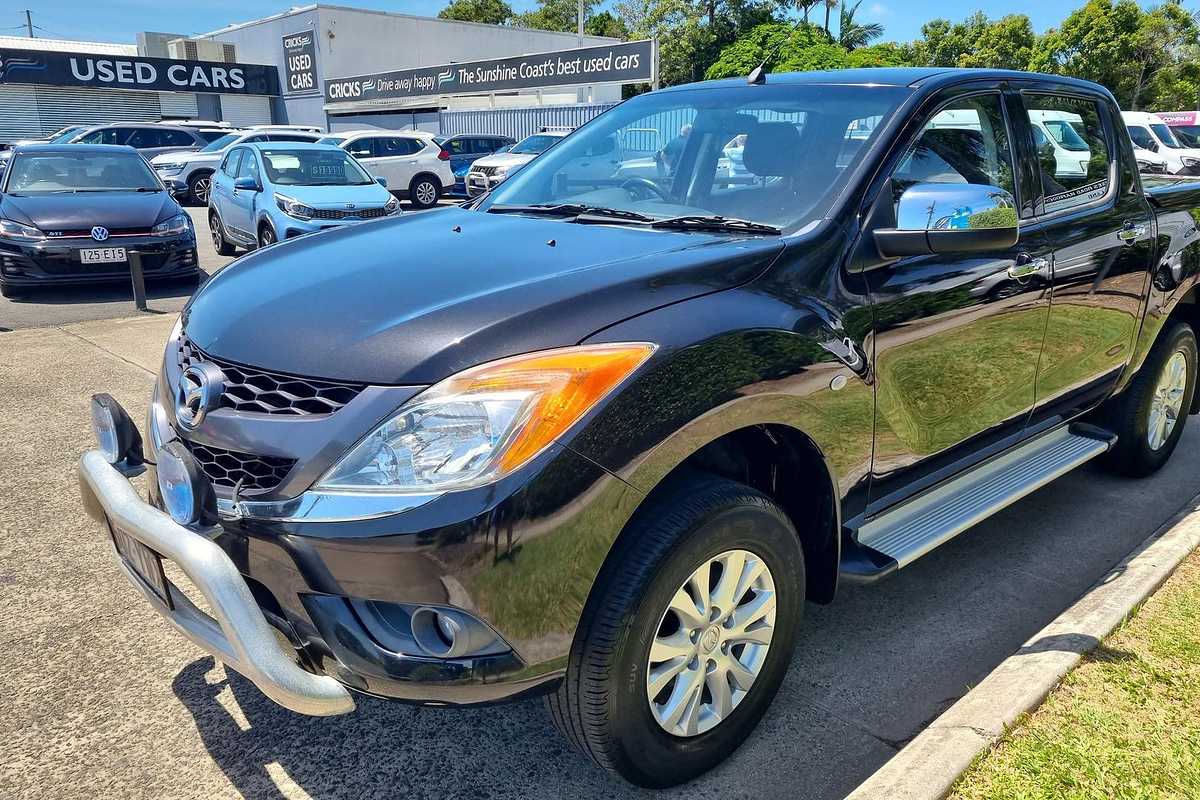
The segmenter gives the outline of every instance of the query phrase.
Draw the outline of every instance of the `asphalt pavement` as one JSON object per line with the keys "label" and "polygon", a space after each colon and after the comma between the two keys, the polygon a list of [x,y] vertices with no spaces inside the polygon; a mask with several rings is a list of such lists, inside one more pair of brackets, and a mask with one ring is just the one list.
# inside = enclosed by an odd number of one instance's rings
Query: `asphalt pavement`
{"label": "asphalt pavement", "polygon": [[[0,332],[0,620],[0,798],[352,798],[602,798],[651,796],[612,779],[569,750],[553,731],[539,700],[472,710],[417,708],[364,697],[352,715],[325,719],[304,718],[275,706],[245,679],[217,665],[158,618],[119,574],[108,539],[81,510],[75,476],[76,459],[92,444],[86,401],[92,392],[110,391],[140,422],[173,315],[163,314]],[[782,689],[758,730],[730,760],[688,786],[657,794],[664,798],[840,798],[890,758],[908,740],[1069,605],[1197,493],[1200,470],[1200,419],[1192,418],[1173,461],[1154,478],[1131,482],[1087,466],[1034,494],[876,586],[844,588],[832,607],[808,606],[798,648]]]}

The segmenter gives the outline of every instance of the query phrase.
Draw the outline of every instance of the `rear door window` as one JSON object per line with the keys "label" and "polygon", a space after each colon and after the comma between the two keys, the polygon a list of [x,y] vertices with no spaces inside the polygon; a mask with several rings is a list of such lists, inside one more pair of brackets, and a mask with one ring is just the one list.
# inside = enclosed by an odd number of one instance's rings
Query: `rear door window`
{"label": "rear door window", "polygon": [[185,131],[168,129],[160,131],[162,146],[179,147],[191,147],[197,144],[194,137]]}
{"label": "rear door window", "polygon": [[[1033,130],[1043,197],[1042,213],[1053,213],[1083,206],[1103,198],[1108,194],[1111,184],[1111,154],[1099,101],[1076,97],[1030,93],[1022,96]],[[1052,132],[1049,137],[1039,130],[1043,126]],[[1053,133],[1057,130],[1064,136],[1061,140]]]}
{"label": "rear door window", "polygon": [[149,128],[137,128],[129,138],[127,144],[135,148],[142,149],[154,148],[168,146],[164,135],[166,132],[159,129]]}

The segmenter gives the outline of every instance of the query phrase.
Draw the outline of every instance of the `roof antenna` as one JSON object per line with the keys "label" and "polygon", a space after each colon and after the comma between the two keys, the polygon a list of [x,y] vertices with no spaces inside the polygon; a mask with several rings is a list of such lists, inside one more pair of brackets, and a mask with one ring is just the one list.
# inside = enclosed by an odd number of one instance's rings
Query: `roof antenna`
{"label": "roof antenna", "polygon": [[794,23],[791,31],[784,37],[779,42],[769,53],[765,54],[763,60],[747,75],[747,83],[750,85],[764,85],[766,82],[766,67],[767,63],[776,57],[783,46],[787,43],[791,36],[807,23],[802,19]]}

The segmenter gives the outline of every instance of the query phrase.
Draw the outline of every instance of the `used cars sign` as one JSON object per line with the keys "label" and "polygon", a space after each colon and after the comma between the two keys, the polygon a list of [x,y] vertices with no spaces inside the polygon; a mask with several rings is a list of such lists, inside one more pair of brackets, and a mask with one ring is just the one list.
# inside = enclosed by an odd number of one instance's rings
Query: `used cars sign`
{"label": "used cars sign", "polygon": [[286,94],[312,93],[317,91],[315,33],[312,29],[282,36],[285,65],[285,82],[284,89]]}
{"label": "used cars sign", "polygon": [[505,58],[382,72],[365,75],[326,80],[325,100],[331,103],[350,101],[416,97],[435,95],[478,93],[556,86],[644,81],[652,81],[654,73],[653,41],[640,41]]}
{"label": "used cars sign", "polygon": [[130,56],[116,56],[66,52],[0,49],[0,84],[13,83],[70,86],[83,86],[158,91],[183,91],[207,93],[279,95],[279,80],[277,67],[265,65],[196,61]]}

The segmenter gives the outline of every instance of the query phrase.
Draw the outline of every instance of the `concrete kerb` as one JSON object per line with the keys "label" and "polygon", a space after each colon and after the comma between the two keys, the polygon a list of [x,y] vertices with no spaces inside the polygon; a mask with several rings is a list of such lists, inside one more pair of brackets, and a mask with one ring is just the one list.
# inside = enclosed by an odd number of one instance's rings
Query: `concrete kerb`
{"label": "concrete kerb", "polygon": [[1171,520],[1159,528],[1067,610],[1035,635],[849,795],[846,800],[936,800],[943,797],[979,754],[991,747],[1020,716],[1037,708],[1053,688],[1092,650],[1162,585],[1180,563],[1200,544],[1200,495],[1195,497]]}

